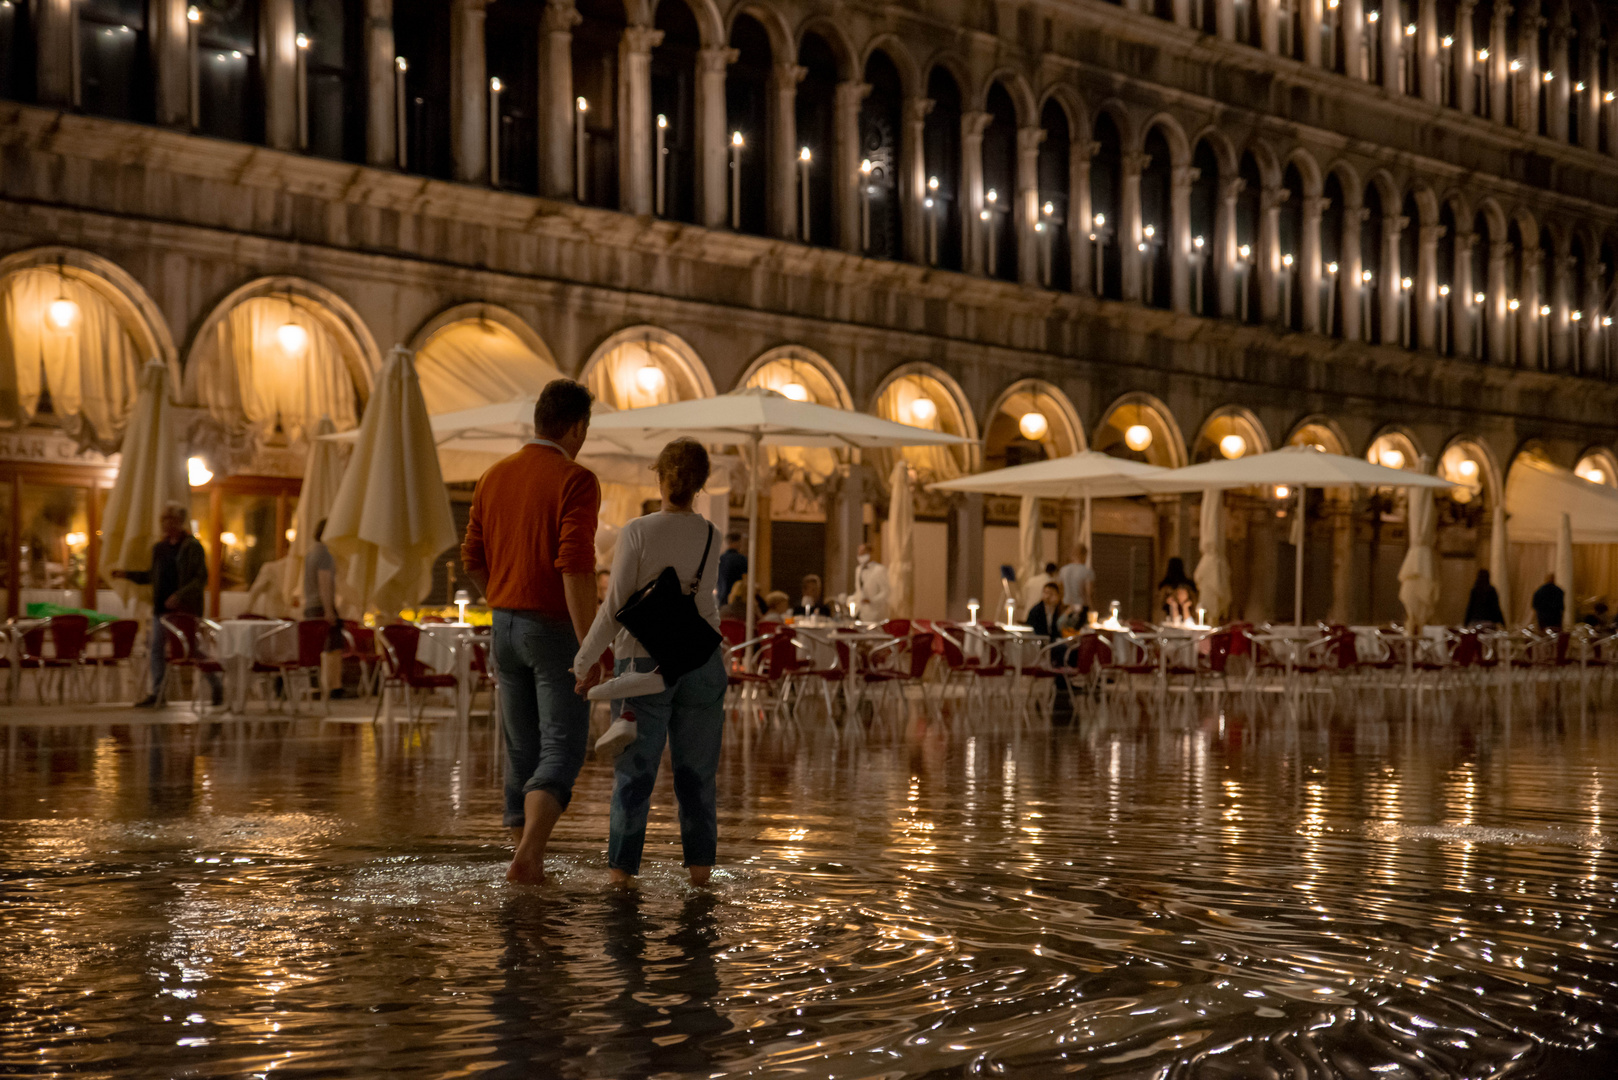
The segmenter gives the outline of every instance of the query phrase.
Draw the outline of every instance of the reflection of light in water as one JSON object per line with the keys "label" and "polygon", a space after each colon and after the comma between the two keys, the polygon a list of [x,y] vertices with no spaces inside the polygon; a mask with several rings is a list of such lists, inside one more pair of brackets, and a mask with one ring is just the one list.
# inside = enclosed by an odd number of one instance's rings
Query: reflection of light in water
{"label": "reflection of light in water", "polygon": [[[1451,771],[1443,788],[1446,816],[1446,824],[1463,828],[1474,825],[1477,797],[1476,765],[1468,760]],[[1475,846],[1469,839],[1442,847],[1442,855],[1446,861],[1454,862],[1454,872],[1450,880],[1450,887],[1459,890],[1469,890]]]}

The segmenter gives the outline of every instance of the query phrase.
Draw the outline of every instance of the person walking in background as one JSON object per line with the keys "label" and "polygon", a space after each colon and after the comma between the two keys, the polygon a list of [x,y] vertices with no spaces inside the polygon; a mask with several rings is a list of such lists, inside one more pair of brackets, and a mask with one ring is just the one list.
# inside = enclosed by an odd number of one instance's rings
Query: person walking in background
{"label": "person walking in background", "polygon": [[314,541],[305,556],[303,589],[304,603],[303,616],[306,620],[323,619],[329,625],[321,656],[320,675],[322,692],[328,700],[342,694],[342,652],[345,642],[335,597],[336,564],[332,554],[322,540],[326,519],[321,519],[314,529]]}
{"label": "person walking in background", "polygon": [[717,596],[722,603],[732,600],[732,590],[737,582],[744,581],[747,575],[748,561],[746,554],[741,549],[743,538],[739,532],[731,531],[725,536],[725,548],[718,558]]}
{"label": "person walking in background", "polygon": [[544,883],[544,852],[552,830],[567,807],[587,750],[590,705],[576,690],[572,662],[596,612],[595,538],[601,490],[594,474],[574,460],[588,433],[592,398],[586,387],[560,378],[546,385],[534,409],[535,437],[515,453],[492,466],[477,483],[461,552],[463,565],[493,609],[493,642],[506,747],[504,822],[517,845],[506,879],[523,885]]}
{"label": "person walking in background", "polygon": [[1082,542],[1075,545],[1072,552],[1072,560],[1060,568],[1058,575],[1062,588],[1062,595],[1066,603],[1078,611],[1081,623],[1094,607],[1094,594],[1095,572],[1089,564],[1089,548]]}
{"label": "person walking in background", "polygon": [[873,559],[871,544],[861,543],[857,550],[854,593],[853,600],[856,617],[862,621],[874,623],[886,622],[888,616],[889,587],[886,567]]}
{"label": "person walking in background", "polygon": [[1556,584],[1554,574],[1547,574],[1544,583],[1532,594],[1531,605],[1534,612],[1537,627],[1542,631],[1557,630],[1562,629],[1565,610],[1565,597],[1564,590]]}
{"label": "person walking in background", "polygon": [[[188,510],[182,503],[174,502],[166,505],[160,519],[162,536],[153,547],[151,567],[148,571],[113,571],[113,576],[152,587],[152,622],[150,644],[151,692],[135,706],[148,709],[164,703],[166,672],[166,632],[161,616],[172,613],[201,617],[208,576],[206,557],[202,544],[186,529]],[[213,706],[223,703],[223,686],[218,672],[207,672]]]}
{"label": "person walking in background", "polygon": [[1479,570],[1469,595],[1464,617],[1464,625],[1470,626],[1485,625],[1504,626],[1506,621],[1496,588],[1492,585],[1489,570]]}
{"label": "person walking in background", "polygon": [[[706,886],[717,855],[717,809],[716,776],[722,744],[727,671],[723,644],[701,666],[680,676],[662,691],[615,702],[616,722],[631,721],[632,738],[615,757],[608,860],[612,885],[631,887],[641,865],[651,796],[666,741],[674,773],[684,865],[694,886]],[[720,621],[714,605],[718,562],[707,554],[715,529],[691,507],[710,472],[708,452],[695,440],[679,437],[665,446],[655,463],[663,509],[625,524],[616,550],[609,594],[573,660],[578,692],[586,692],[599,677],[597,661],[611,643],[618,671],[651,672],[657,665],[615,616],[632,595],[672,566],[688,589],[694,584],[697,613],[717,629]]]}

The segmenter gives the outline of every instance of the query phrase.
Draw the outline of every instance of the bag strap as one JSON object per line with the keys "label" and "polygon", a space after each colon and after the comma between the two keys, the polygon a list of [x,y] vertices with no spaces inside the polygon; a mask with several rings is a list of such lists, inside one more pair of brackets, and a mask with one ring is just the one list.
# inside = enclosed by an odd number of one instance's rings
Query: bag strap
{"label": "bag strap", "polygon": [[711,547],[713,537],[717,530],[710,521],[707,525],[707,540],[701,560],[695,576],[696,583],[689,594],[694,596],[700,588],[700,584]]}

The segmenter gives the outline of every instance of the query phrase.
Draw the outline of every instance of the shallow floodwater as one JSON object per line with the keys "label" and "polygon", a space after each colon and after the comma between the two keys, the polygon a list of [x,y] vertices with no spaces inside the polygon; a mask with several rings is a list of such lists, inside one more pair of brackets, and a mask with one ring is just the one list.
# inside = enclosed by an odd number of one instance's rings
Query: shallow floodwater
{"label": "shallow floodwater", "polygon": [[860,739],[833,739],[823,725],[731,724],[721,778],[721,871],[711,892],[683,885],[667,774],[660,779],[643,888],[629,896],[603,890],[608,770],[589,762],[549,860],[555,883],[539,890],[507,887],[494,742],[486,720],[461,731],[280,720],[158,724],[0,724],[0,1073],[134,1077],[352,1075],[923,1077],[1603,1077],[1618,1074],[1617,714],[1520,706],[1509,723],[1476,703],[1300,720],[1283,713],[1131,713],[1055,729],[1034,723],[896,721]]}

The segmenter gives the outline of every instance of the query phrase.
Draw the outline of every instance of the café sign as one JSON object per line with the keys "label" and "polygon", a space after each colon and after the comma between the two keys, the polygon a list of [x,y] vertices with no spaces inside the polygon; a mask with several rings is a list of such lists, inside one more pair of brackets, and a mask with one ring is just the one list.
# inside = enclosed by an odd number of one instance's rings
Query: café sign
{"label": "caf\u00e9 sign", "polygon": [[81,450],[73,440],[62,434],[53,432],[0,432],[0,461],[105,466],[117,467],[119,455],[106,456],[92,449]]}

